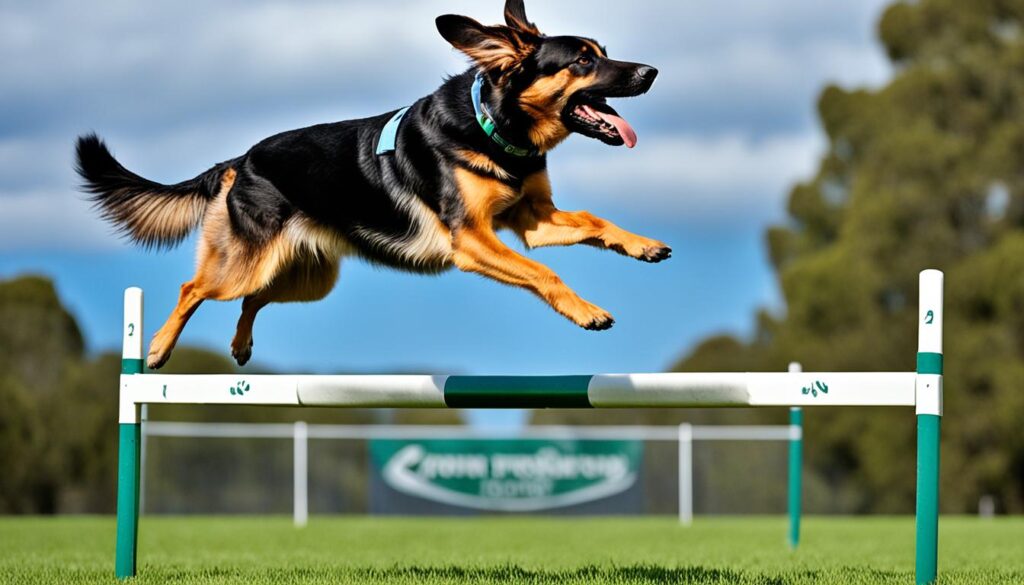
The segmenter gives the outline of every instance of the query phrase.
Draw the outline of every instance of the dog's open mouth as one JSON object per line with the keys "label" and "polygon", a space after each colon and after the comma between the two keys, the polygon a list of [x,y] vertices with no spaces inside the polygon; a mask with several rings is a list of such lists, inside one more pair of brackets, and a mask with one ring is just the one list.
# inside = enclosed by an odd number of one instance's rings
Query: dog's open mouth
{"label": "dog's open mouth", "polygon": [[563,118],[568,129],[575,132],[600,140],[610,145],[617,146],[625,144],[629,148],[633,148],[637,143],[637,134],[630,124],[623,118],[610,106],[606,102],[605,98],[589,95],[584,93],[575,97],[570,102],[563,113]]}

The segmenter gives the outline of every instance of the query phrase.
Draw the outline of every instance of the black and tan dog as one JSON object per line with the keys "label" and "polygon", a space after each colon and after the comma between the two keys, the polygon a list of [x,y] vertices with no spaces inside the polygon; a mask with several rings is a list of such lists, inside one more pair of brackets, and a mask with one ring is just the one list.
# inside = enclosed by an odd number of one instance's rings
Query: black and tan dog
{"label": "black and tan dog", "polygon": [[442,37],[471,58],[475,67],[446,81],[438,90],[404,110],[364,119],[320,125],[277,135],[258,143],[246,155],[219,164],[194,179],[166,186],[145,179],[120,166],[96,135],[83,136],[77,143],[78,169],[100,212],[135,242],[154,247],[178,245],[192,230],[201,227],[196,276],[182,286],[178,305],[151,342],[147,365],[157,369],[165,363],[188,319],[203,301],[245,299],[231,350],[241,366],[251,358],[253,325],[257,312],[270,303],[320,300],[336,285],[341,257],[355,255],[386,266],[421,273],[436,273],[454,267],[531,291],[583,329],[603,330],[613,326],[611,314],[577,296],[552,270],[513,251],[499,240],[495,229],[510,228],[530,247],[585,244],[603,247],[649,263],[667,259],[672,251],[661,242],[635,235],[587,212],[563,212],[554,205],[544,155],[574,132],[614,145],[635,146],[637,134],[606,102],[606,98],[637,96],[649,90],[658,72],[651,66],[611,60],[603,47],[588,38],[543,35],[526,17],[522,0],[508,0],[505,9],[506,26],[485,26],[465,16],[445,15],[435,21]]}

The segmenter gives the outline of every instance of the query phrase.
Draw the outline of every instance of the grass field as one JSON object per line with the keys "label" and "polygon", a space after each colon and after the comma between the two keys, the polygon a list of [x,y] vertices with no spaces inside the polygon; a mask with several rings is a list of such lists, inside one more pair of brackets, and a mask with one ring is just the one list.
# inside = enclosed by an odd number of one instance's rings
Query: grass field
{"label": "grass field", "polygon": [[[801,550],[791,554],[784,545],[785,521],[780,518],[699,519],[693,527],[683,529],[672,519],[555,519],[527,518],[451,519],[314,518],[308,528],[296,531],[284,518],[144,518],[140,527],[140,576],[134,583],[213,584],[498,584],[613,584],[687,583],[728,584],[873,584],[913,582],[913,520],[909,518],[837,519],[807,518]],[[0,582],[7,584],[112,584],[114,524],[110,518],[0,518]],[[971,518],[942,518],[940,540],[940,583],[951,584],[1024,583],[1024,519],[979,520]]]}

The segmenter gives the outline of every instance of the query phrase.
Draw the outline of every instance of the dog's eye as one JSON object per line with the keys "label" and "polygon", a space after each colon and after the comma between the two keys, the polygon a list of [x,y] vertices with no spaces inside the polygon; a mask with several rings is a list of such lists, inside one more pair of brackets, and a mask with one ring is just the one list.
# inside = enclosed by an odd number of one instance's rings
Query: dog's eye
{"label": "dog's eye", "polygon": [[585,55],[580,57],[576,60],[576,64],[583,66],[589,66],[593,61],[591,57]]}

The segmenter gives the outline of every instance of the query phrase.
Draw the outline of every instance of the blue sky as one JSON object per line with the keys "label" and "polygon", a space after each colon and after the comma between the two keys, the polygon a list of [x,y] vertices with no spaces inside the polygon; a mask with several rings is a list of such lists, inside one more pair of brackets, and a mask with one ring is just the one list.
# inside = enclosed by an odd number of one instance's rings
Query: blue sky
{"label": "blue sky", "polygon": [[[432,278],[381,271],[354,259],[345,262],[336,292],[316,305],[274,305],[262,313],[255,329],[255,361],[281,370],[310,372],[424,370],[469,373],[566,373],[662,370],[700,339],[714,333],[748,334],[756,307],[780,305],[763,244],[764,227],[783,220],[788,186],[812,174],[825,145],[815,118],[815,100],[824,83],[876,87],[890,77],[890,68],[873,35],[884,2],[799,0],[646,1],[534,0],[526,8],[544,32],[592,35],[608,46],[612,57],[655,64],[662,73],[650,95],[615,104],[640,134],[637,149],[614,148],[576,136],[549,156],[557,204],[566,209],[586,209],[674,247],[672,260],[652,266],[586,247],[532,252],[586,298],[610,311],[618,321],[611,332],[585,333],[527,294],[456,271]],[[367,1],[134,1],[0,0],[0,278],[28,272],[52,275],[96,352],[118,346],[121,289],[136,284],[147,290],[147,329],[155,331],[173,305],[178,285],[191,277],[193,240],[169,253],[143,253],[114,237],[76,192],[71,157],[75,134],[95,130],[105,137],[126,167],[155,180],[174,183],[244,151],[264,136],[309,124],[374,114],[409,103],[435,89],[444,75],[464,70],[467,62],[437,35],[433,17],[455,11],[492,24],[501,18],[502,2],[385,0]],[[238,302],[203,305],[185,332],[183,342],[226,352],[239,310]]]}

